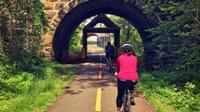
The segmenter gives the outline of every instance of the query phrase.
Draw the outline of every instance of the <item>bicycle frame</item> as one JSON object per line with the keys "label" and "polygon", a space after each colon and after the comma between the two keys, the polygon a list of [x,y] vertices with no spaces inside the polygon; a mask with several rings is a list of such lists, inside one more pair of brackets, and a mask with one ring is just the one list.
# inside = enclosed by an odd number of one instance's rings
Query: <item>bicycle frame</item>
{"label": "bicycle frame", "polygon": [[128,88],[127,87],[124,93],[122,107],[122,112],[132,112],[131,104],[130,97],[130,93]]}
{"label": "bicycle frame", "polygon": [[108,65],[109,69],[109,72],[112,72],[113,71],[113,67],[114,61],[110,58],[108,59],[107,60]]}

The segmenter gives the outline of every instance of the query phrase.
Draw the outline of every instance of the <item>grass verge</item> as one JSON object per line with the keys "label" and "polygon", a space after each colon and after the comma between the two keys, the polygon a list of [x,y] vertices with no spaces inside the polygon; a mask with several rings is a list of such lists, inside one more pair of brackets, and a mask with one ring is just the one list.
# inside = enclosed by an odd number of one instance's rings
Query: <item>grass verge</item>
{"label": "grass verge", "polygon": [[178,82],[172,84],[170,80],[174,80],[174,77],[169,74],[160,72],[158,73],[142,73],[140,77],[140,81],[139,85],[140,89],[143,93],[146,98],[154,108],[155,108],[156,112],[199,112],[200,110],[200,93],[195,93],[194,90],[197,90],[196,85],[191,82],[187,82],[181,89],[176,86],[176,83],[180,83]]}
{"label": "grass verge", "polygon": [[[21,72],[10,77],[6,79],[1,79],[1,84],[2,82],[5,86],[1,88],[0,95],[0,111],[7,112],[43,112],[52,101],[60,94],[63,89],[67,84],[68,81],[73,77],[75,73],[73,68],[66,68],[56,63],[51,62],[47,62],[45,65],[33,68],[36,70],[31,70],[33,71],[28,73],[26,72]],[[43,77],[38,78],[36,74],[38,74]]]}

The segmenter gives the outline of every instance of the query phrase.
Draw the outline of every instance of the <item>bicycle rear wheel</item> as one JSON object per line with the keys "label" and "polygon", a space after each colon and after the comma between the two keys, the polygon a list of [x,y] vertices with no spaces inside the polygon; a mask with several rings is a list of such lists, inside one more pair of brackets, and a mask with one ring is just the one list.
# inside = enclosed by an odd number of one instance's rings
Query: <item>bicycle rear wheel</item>
{"label": "bicycle rear wheel", "polygon": [[130,98],[127,94],[125,94],[123,100],[124,98],[122,106],[122,112],[132,112],[132,110]]}
{"label": "bicycle rear wheel", "polygon": [[124,112],[132,112],[132,110],[130,102],[124,107]]}
{"label": "bicycle rear wheel", "polygon": [[113,66],[112,60],[110,59],[108,59],[108,66],[109,72],[112,72],[113,70],[112,66]]}
{"label": "bicycle rear wheel", "polygon": [[128,104],[124,105],[122,111],[123,112],[132,112],[131,104],[129,102]]}

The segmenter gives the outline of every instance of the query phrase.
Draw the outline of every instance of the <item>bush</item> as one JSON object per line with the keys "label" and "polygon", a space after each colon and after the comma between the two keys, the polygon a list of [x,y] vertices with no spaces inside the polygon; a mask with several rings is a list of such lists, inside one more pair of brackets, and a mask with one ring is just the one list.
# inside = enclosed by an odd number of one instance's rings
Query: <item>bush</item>
{"label": "bush", "polygon": [[[27,71],[24,71],[20,70],[16,73],[10,74],[6,71],[10,67],[6,67],[0,66],[0,77],[1,75],[0,82],[0,111],[18,111],[22,112],[33,111],[39,111],[44,110],[49,102],[53,100],[55,96],[57,96],[62,89],[66,86],[66,81],[70,80],[74,74],[74,72],[72,68],[67,68],[66,72],[66,68],[57,63],[44,60],[43,60],[39,66],[34,66]],[[1,73],[5,73],[4,75]]]}
{"label": "bush", "polygon": [[145,96],[151,103],[156,109],[159,112],[196,112],[200,111],[200,105],[199,100],[200,102],[200,95],[199,90],[200,88],[195,84],[197,83],[189,82],[184,81],[180,82],[179,81],[180,76],[177,73],[178,77],[175,77],[175,74],[171,74],[166,72],[155,72],[153,73],[144,73],[139,77],[141,77],[139,85],[140,85],[140,88],[143,92]]}

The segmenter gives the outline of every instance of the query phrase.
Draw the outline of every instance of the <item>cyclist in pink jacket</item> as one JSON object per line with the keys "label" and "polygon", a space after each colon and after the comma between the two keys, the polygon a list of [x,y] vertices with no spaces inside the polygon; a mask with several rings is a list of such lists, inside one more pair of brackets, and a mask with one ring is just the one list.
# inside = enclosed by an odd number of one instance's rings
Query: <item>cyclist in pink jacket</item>
{"label": "cyclist in pink jacket", "polygon": [[131,104],[133,105],[135,104],[133,95],[134,87],[137,82],[139,78],[138,73],[138,61],[136,56],[131,45],[129,44],[125,44],[121,46],[122,52],[122,53],[117,59],[117,73],[116,73],[118,80],[118,84],[117,88],[118,92],[116,101],[117,107],[117,111],[120,112],[122,104],[122,98],[124,94],[125,90],[127,87],[127,85],[131,94]]}

